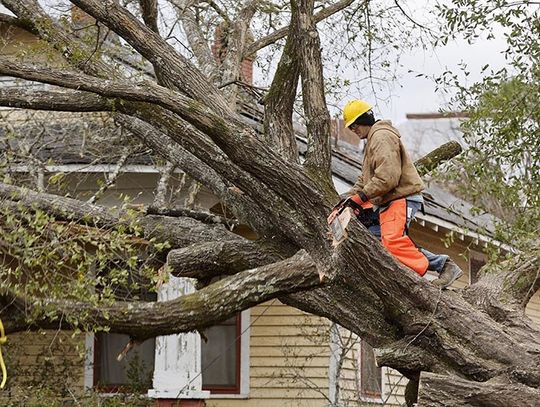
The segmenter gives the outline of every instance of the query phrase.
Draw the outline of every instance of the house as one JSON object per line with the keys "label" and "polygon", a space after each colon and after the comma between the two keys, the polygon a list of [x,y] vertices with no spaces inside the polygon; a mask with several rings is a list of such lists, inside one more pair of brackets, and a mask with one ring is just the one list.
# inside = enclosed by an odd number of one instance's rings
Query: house
{"label": "house", "polygon": [[[376,367],[372,350],[368,344],[324,318],[308,314],[283,304],[276,299],[252,308],[205,331],[208,341],[201,340],[198,334],[191,333],[150,340],[138,346],[120,363],[115,359],[127,342],[127,337],[110,333],[87,334],[67,332],[22,333],[9,337],[8,362],[10,375],[9,392],[1,396],[13,400],[23,399],[27,405],[32,397],[60,397],[75,404],[90,405],[96,396],[84,391],[90,388],[104,394],[123,392],[149,394],[164,405],[171,405],[171,400],[181,400],[183,405],[202,405],[201,400],[209,407],[340,406],[369,404],[401,405],[406,380],[390,369]],[[118,172],[114,185],[105,190],[98,202],[105,205],[118,204],[120,194],[131,196],[135,204],[151,204],[162,166],[146,150],[135,150],[119,169],[116,164],[121,158],[120,152],[100,159],[103,149],[112,150],[111,145],[125,146],[125,138],[104,115],[25,112],[2,109],[0,113],[0,137],[4,137],[8,129],[19,135],[17,147],[31,145],[23,141],[43,137],[48,139],[34,153],[41,164],[35,168],[10,163],[11,177],[26,177],[43,188],[51,178],[62,174],[63,187],[76,197],[88,198],[98,190],[98,182],[106,181],[111,174]],[[411,235],[417,243],[433,251],[450,254],[466,272],[454,285],[458,289],[473,281],[484,260],[483,249],[492,242],[490,234],[495,220],[488,215],[476,216],[468,203],[431,184],[426,193],[426,210],[411,227]],[[356,179],[361,168],[358,148],[336,140],[332,164],[335,185],[339,192],[347,190]],[[219,200],[203,188],[197,191],[193,183],[184,183],[183,173],[175,173],[172,182],[176,203],[189,203],[209,211],[220,211]],[[174,281],[159,293],[160,299],[189,292],[192,288],[186,281]],[[244,105],[244,118],[255,126],[261,126],[258,109]],[[526,312],[540,324],[540,297],[537,293]],[[32,44],[32,38],[17,30],[9,32],[11,45],[21,36],[27,44]],[[305,142],[300,135],[298,139],[300,151],[305,150]],[[17,52],[17,47],[12,45],[4,50]],[[14,86],[10,80],[1,86]],[[71,135],[67,144],[65,133]]]}

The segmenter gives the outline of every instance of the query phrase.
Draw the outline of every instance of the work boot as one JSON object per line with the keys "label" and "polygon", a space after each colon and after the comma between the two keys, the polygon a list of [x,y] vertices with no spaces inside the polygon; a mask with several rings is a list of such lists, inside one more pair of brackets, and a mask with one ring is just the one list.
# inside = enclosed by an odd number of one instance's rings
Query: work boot
{"label": "work boot", "polygon": [[444,265],[444,266],[437,279],[433,280],[433,284],[444,289],[448,287],[456,280],[463,275],[463,272],[459,266],[452,260],[448,258]]}

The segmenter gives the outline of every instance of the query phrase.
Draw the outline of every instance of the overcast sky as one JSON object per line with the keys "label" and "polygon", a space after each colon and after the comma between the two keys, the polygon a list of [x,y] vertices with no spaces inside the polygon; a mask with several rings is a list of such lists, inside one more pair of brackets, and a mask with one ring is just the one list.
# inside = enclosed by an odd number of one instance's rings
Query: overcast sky
{"label": "overcast sky", "polygon": [[[420,73],[431,77],[440,75],[445,71],[459,72],[459,62],[465,62],[471,74],[466,78],[469,85],[482,78],[480,72],[483,65],[490,64],[490,68],[499,68],[504,66],[504,58],[501,53],[505,46],[502,40],[483,40],[469,46],[464,40],[427,52],[421,49],[402,58],[402,62],[404,66],[401,70],[402,77],[394,84],[392,94],[388,103],[379,103],[377,107],[378,112],[382,117],[389,118],[397,122],[405,120],[405,113],[416,113],[435,112],[444,107],[450,97],[442,92],[435,92],[436,84],[432,79],[416,76]],[[413,73],[408,73],[409,68]]]}
{"label": "overcast sky", "polygon": [[[505,48],[505,43],[502,38],[488,40],[478,40],[473,44],[469,44],[465,41],[461,40],[450,43],[446,46],[435,49],[424,50],[420,47],[401,57],[401,66],[397,71],[398,80],[387,85],[392,90],[382,93],[378,99],[369,91],[365,94],[359,94],[359,90],[352,88],[350,94],[350,98],[360,98],[372,102],[378,100],[374,110],[379,117],[390,119],[397,123],[404,121],[406,113],[417,113],[436,112],[440,109],[445,107],[450,98],[450,95],[435,91],[436,85],[433,78],[440,76],[446,70],[456,73],[460,72],[459,63],[465,63],[471,73],[467,78],[467,83],[471,84],[481,79],[481,68],[488,63],[492,69],[498,69],[504,66],[504,58],[501,53]],[[433,15],[426,12],[438,3],[449,3],[451,0],[407,0],[400,3],[405,10],[420,24],[436,29]],[[348,99],[343,99],[340,104],[344,105]]]}

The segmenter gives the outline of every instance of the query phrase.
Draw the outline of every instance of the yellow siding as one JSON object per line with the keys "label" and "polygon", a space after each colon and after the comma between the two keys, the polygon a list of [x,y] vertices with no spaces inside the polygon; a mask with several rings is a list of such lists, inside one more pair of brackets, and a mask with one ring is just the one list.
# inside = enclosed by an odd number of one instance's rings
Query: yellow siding
{"label": "yellow siding", "polygon": [[[3,394],[10,394],[9,402],[25,404],[29,402],[29,397],[37,397],[42,392],[47,392],[50,397],[65,397],[71,393],[78,396],[83,393],[83,385],[84,373],[83,369],[84,341],[84,336],[80,335],[73,336],[72,332],[54,331],[46,331],[39,333],[33,332],[12,334],[8,336],[8,342],[3,351],[8,371],[8,379],[7,386],[9,393],[3,392]],[[29,387],[33,389],[33,394],[28,392]]]}
{"label": "yellow siding", "polygon": [[340,329],[340,334],[347,346],[347,350],[344,357],[343,364],[339,379],[340,393],[339,399],[340,405],[345,406],[373,405],[374,402],[379,403],[383,403],[387,406],[399,406],[404,404],[404,399],[403,395],[407,380],[396,371],[392,369],[386,368],[382,368],[382,387],[381,398],[377,400],[369,400],[360,398],[358,353],[360,348],[360,339],[355,335],[344,329]]}
{"label": "yellow siding", "polygon": [[274,300],[253,308],[251,312],[250,363],[250,390],[248,399],[225,399],[213,398],[207,401],[207,407],[264,407],[291,406],[310,407],[327,406],[329,351],[328,339],[329,329],[329,322],[325,319],[305,313]]}

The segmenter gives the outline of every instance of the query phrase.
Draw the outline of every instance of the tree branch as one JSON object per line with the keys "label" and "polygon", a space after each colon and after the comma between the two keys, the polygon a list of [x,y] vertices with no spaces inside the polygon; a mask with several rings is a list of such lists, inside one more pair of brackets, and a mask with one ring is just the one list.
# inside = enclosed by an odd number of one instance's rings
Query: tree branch
{"label": "tree branch", "polygon": [[[125,216],[126,214],[99,205],[91,204],[75,199],[44,193],[38,193],[28,189],[0,183],[0,205],[12,209],[14,203],[29,209],[38,208],[60,220],[71,221],[92,227],[109,229],[119,225],[129,226],[134,216]],[[138,218],[138,226],[142,227],[145,237],[154,237],[161,242],[168,241],[172,248],[184,247],[196,243],[213,241],[238,240],[239,236],[229,231],[221,224],[204,223],[189,217],[168,217],[156,215],[147,215]]]}
{"label": "tree branch", "polygon": [[216,60],[212,54],[211,50],[199,24],[196,21],[196,16],[192,8],[187,4],[186,0],[171,0],[171,2],[176,8],[178,17],[182,22],[183,28],[190,46],[197,60],[197,62],[201,72],[211,78],[215,76],[217,67]]}
{"label": "tree branch", "polygon": [[164,208],[166,204],[166,196],[169,185],[170,178],[174,171],[175,167],[173,163],[167,161],[164,167],[160,168],[160,176],[154,197],[151,207],[160,208]]}
{"label": "tree branch", "polygon": [[[145,122],[135,117],[128,116],[123,114],[119,114],[115,116],[116,122],[123,126],[157,154],[186,172],[191,177],[197,180],[206,186],[224,202],[232,208],[234,208],[234,212],[241,207],[248,204],[244,197],[233,193],[229,184],[223,176],[219,174],[205,162],[193,154],[176,143],[171,143],[171,139],[156,128]],[[190,133],[184,132],[183,135],[189,135]],[[220,154],[216,158],[221,159]]]}
{"label": "tree branch", "polygon": [[60,111],[83,112],[89,112],[110,111],[114,109],[116,100],[111,98],[105,98],[90,92],[75,91],[67,90],[33,90],[26,88],[19,87],[15,88],[0,88],[0,106],[28,109]]}
{"label": "tree branch", "polygon": [[[139,4],[141,9],[143,20],[147,27],[159,36],[160,36],[158,25],[158,0],[139,0]],[[160,66],[153,64],[155,75],[159,84],[170,89],[176,89],[175,82],[174,78],[171,78],[167,71],[163,71]]]}
{"label": "tree branch", "polygon": [[119,302],[109,306],[96,306],[85,302],[67,300],[14,298],[7,293],[2,297],[2,304],[8,305],[9,315],[1,315],[8,334],[27,329],[29,325],[24,321],[26,312],[40,313],[32,328],[72,329],[75,321],[81,326],[94,329],[107,327],[112,332],[127,334],[132,338],[140,341],[152,337],[204,329],[232,316],[241,311],[281,295],[314,287],[320,284],[316,268],[306,253],[301,251],[291,258],[225,278],[192,294],[185,295],[173,300],[153,303]]}
{"label": "tree branch", "polygon": [[92,57],[95,53],[94,48],[90,48],[82,41],[73,35],[68,33],[54,20],[44,11],[36,0],[1,0],[2,4],[15,14],[27,28],[31,32],[37,35],[56,49],[77,68],[91,75],[102,77],[114,77],[112,69],[101,61]]}
{"label": "tree branch", "polygon": [[106,181],[100,187],[86,202],[90,204],[95,204],[96,200],[100,199],[107,190],[115,184],[118,177],[122,168],[125,164],[130,155],[133,153],[133,149],[131,147],[127,147],[119,158],[113,170],[107,174]]}
{"label": "tree branch", "polygon": [[[277,30],[271,34],[256,41],[251,44],[244,53],[244,56],[255,54],[259,50],[265,47],[274,43],[280,39],[288,35],[290,27],[288,26]],[[354,0],[342,0],[332,5],[327,7],[323,9],[314,15],[314,22],[317,23],[342,10],[352,4]]]}
{"label": "tree branch", "polygon": [[156,215],[172,217],[189,217],[197,220],[204,223],[215,224],[222,224],[230,228],[238,224],[237,220],[228,218],[221,216],[215,214],[210,212],[199,211],[183,208],[161,208],[153,206],[148,207],[146,213],[150,215]]}
{"label": "tree branch", "polygon": [[195,278],[199,280],[206,280],[223,275],[232,275],[244,270],[262,266],[283,259],[287,250],[282,246],[273,246],[238,238],[240,239],[218,242],[210,242],[170,251],[167,257],[167,263],[175,276]]}
{"label": "tree branch", "polygon": [[226,23],[230,23],[231,21],[225,10],[222,9],[215,1],[211,0],[202,0],[206,3],[223,19]]}
{"label": "tree branch", "polygon": [[331,157],[330,135],[331,131],[330,122],[330,116],[326,105],[320,41],[313,16],[314,0],[292,0],[291,5],[292,10],[291,21],[291,34],[298,37],[302,47],[296,47],[296,58],[298,58],[302,80],[303,104],[306,115],[306,121],[308,144],[304,165],[311,176],[320,181],[320,185],[329,193],[334,191],[330,167]]}
{"label": "tree branch", "polygon": [[413,338],[409,337],[405,337],[382,348],[375,348],[374,351],[378,366],[387,366],[406,374],[409,379],[417,377],[419,371],[439,371],[444,369],[433,355],[428,353],[423,349],[411,344]]}
{"label": "tree branch", "polygon": [[511,384],[507,382],[499,383],[495,381],[482,383],[465,380],[460,377],[439,375],[431,373],[422,372],[420,379],[418,407],[444,407],[481,406],[499,407],[518,406],[527,406],[534,407],[540,399],[540,390],[519,384]]}
{"label": "tree branch", "polygon": [[0,183],[0,198],[19,203],[28,208],[38,208],[54,216],[58,219],[79,222],[91,225],[97,227],[102,227],[109,228],[119,223],[119,217],[110,209],[102,206],[86,203],[79,200],[46,193],[38,193],[28,189],[2,183]]}
{"label": "tree branch", "polygon": [[141,9],[143,20],[148,27],[155,33],[159,34],[158,21],[158,10],[157,8],[158,4],[158,0],[139,0],[139,4]]}
{"label": "tree branch", "polygon": [[288,36],[286,43],[270,88],[265,99],[264,130],[264,135],[268,143],[276,149],[282,157],[291,162],[298,162],[299,158],[298,150],[293,125],[293,108],[296,97],[300,71],[299,59],[295,57],[297,53],[297,47],[301,46],[296,36]]}
{"label": "tree branch", "polygon": [[540,288],[540,247],[532,247],[530,252],[518,254],[513,258],[497,265],[490,265],[485,267],[477,283],[473,284],[465,289],[463,295],[466,300],[485,311],[498,321],[512,324],[516,321],[515,310],[522,312],[532,297]]}
{"label": "tree branch", "polygon": [[462,152],[462,148],[457,141],[449,141],[416,161],[414,163],[420,175],[424,175],[430,172],[434,169],[439,166],[446,161],[449,160],[458,155]]}
{"label": "tree branch", "polygon": [[194,65],[180,54],[157,34],[143,24],[125,8],[113,0],[72,0],[70,1],[89,14],[106,25],[122,37],[143,56],[162,72],[167,72],[169,79],[175,83],[177,88],[189,96],[211,108],[219,115],[226,118],[234,116],[222,95]]}

